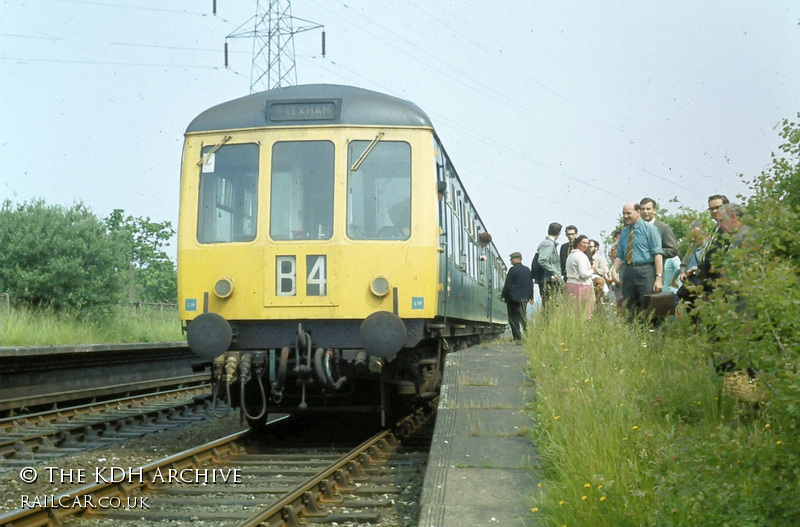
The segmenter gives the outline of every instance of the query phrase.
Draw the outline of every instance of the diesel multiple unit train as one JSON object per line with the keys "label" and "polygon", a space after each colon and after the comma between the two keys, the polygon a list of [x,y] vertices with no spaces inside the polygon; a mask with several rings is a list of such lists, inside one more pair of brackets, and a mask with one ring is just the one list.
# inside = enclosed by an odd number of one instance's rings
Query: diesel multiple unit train
{"label": "diesel multiple unit train", "polygon": [[507,270],[424,111],[408,101],[359,88],[334,85],[301,85],[270,90],[220,104],[198,115],[186,129],[182,161],[178,239],[178,284],[179,310],[191,349],[212,361],[218,397],[240,407],[253,427],[263,423],[268,412],[288,413],[322,411],[385,412],[432,398],[438,391],[445,352],[503,332],[507,319],[499,296]]}

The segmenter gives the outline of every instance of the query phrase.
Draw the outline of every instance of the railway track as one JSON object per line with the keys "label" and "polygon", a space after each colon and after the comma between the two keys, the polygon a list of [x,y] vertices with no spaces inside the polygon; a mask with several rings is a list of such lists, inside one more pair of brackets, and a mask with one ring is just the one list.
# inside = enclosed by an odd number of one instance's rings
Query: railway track
{"label": "railway track", "polygon": [[211,385],[204,384],[189,387],[112,400],[14,417],[0,419],[0,473],[35,462],[43,462],[91,448],[98,448],[114,442],[148,434],[206,418],[205,413],[211,405]]}
{"label": "railway track", "polygon": [[[291,439],[279,445],[263,445],[243,431],[124,473],[100,466],[100,474],[86,474],[87,485],[62,495],[31,497],[21,509],[0,516],[0,526],[34,526],[62,524],[93,525],[145,525],[168,520],[172,526],[202,522],[223,526],[273,526],[340,523],[374,525],[383,517],[398,514],[398,503],[411,492],[421,490],[432,427],[433,404],[427,413],[421,410],[400,422],[392,429],[381,430],[345,451],[320,444],[297,446]],[[290,437],[296,436],[290,427],[299,426],[297,418],[284,418],[268,423],[268,429],[285,428]],[[412,526],[416,521],[415,514],[406,518]],[[395,518],[385,525],[401,525]]]}
{"label": "railway track", "polygon": [[5,417],[92,402],[103,399],[112,399],[205,382],[211,378],[208,365],[190,351],[185,343],[147,343],[106,345],[0,348],[3,367],[0,373],[0,416]]}

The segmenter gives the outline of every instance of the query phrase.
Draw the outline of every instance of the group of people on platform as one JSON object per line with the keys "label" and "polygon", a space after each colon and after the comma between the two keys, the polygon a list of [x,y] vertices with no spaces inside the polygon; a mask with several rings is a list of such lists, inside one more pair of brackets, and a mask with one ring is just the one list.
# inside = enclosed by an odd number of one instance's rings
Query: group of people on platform
{"label": "group of people on platform", "polygon": [[599,242],[579,233],[577,227],[569,225],[564,229],[568,242],[558,245],[563,226],[556,222],[549,224],[546,238],[539,244],[530,268],[522,264],[522,254],[514,251],[510,256],[511,264],[501,296],[506,303],[513,339],[519,340],[526,328],[527,306],[534,298],[533,283],[537,284],[544,312],[556,296],[572,297],[585,308],[586,317],[590,319],[596,306],[607,303],[626,307],[631,316],[644,310],[652,294],[669,293],[668,301],[694,303],[700,290],[710,293],[721,273],[711,264],[715,254],[733,245],[740,245],[750,228],[742,225],[745,210],[739,205],[731,202],[723,195],[711,195],[708,200],[708,211],[716,226],[708,237],[700,220],[691,225],[689,235],[691,242],[685,254],[679,256],[678,243],[671,227],[656,218],[658,207],[652,198],[624,204],[622,211],[624,228],[613,231],[608,261],[600,250]]}

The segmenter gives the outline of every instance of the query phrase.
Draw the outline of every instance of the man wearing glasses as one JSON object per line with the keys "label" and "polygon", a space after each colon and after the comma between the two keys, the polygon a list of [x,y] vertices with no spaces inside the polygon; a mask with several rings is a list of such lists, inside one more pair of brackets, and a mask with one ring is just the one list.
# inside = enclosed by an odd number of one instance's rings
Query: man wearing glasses
{"label": "man wearing glasses", "polygon": [[723,195],[713,195],[708,198],[708,209],[711,216],[715,222],[719,223],[720,217],[720,210],[722,206],[729,203],[729,201],[727,197]]}
{"label": "man wearing glasses", "polygon": [[565,228],[565,233],[567,237],[567,241],[560,246],[560,261],[562,278],[564,283],[566,283],[566,261],[569,254],[572,249],[572,245],[578,233],[578,229],[574,225],[570,225]]}
{"label": "man wearing glasses", "polygon": [[713,289],[713,283],[719,278],[720,274],[713,268],[712,263],[715,257],[721,250],[723,245],[722,234],[724,232],[720,224],[721,208],[725,205],[730,204],[728,198],[723,195],[713,195],[708,198],[708,209],[711,216],[717,224],[706,247],[702,260],[698,267],[699,275],[704,293],[710,293]]}

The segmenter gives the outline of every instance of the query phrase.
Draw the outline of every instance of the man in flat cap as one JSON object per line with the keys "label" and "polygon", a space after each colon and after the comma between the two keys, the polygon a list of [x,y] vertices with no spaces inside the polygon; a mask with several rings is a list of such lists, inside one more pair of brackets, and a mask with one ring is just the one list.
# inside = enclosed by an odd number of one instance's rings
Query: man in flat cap
{"label": "man in flat cap", "polygon": [[526,305],[533,297],[533,288],[530,269],[522,264],[522,256],[520,252],[514,252],[509,256],[512,266],[508,272],[501,296],[507,305],[509,324],[511,328],[513,339],[517,341],[521,340],[520,324],[523,332],[527,327],[526,317],[527,319]]}

